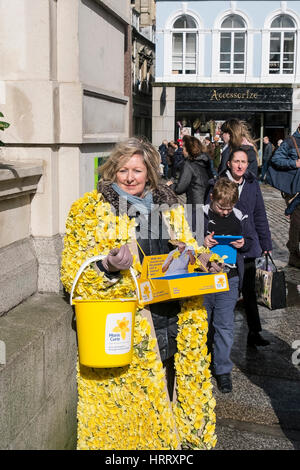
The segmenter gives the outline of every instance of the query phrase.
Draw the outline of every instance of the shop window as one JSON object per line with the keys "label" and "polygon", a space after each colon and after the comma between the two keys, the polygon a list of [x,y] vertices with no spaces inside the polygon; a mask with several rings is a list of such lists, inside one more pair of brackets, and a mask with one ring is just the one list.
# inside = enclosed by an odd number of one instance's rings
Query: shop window
{"label": "shop window", "polygon": [[296,29],[294,21],[290,16],[281,14],[271,22],[270,41],[269,70],[269,74],[293,74],[295,66],[295,57]]}
{"label": "shop window", "polygon": [[245,65],[246,43],[246,26],[244,21],[239,15],[230,15],[221,23],[220,46],[220,72],[228,74],[245,74]]}
{"label": "shop window", "polygon": [[173,23],[172,40],[172,74],[196,74],[197,68],[197,40],[198,36],[197,29],[197,25],[194,19],[188,15],[182,15]]}

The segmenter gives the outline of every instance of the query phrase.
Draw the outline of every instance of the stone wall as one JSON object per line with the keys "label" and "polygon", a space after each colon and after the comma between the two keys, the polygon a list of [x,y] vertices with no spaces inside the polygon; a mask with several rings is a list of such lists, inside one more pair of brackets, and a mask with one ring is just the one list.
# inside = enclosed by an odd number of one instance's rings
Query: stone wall
{"label": "stone wall", "polygon": [[8,314],[0,318],[0,340],[6,344],[6,364],[0,366],[0,449],[9,450],[59,450],[76,448],[76,406],[77,402],[76,387],[76,337],[73,321],[73,311],[61,294],[36,294],[13,309]]}
{"label": "stone wall", "polygon": [[0,264],[0,315],[9,310],[37,291],[38,285],[38,261],[31,233],[31,204],[42,176],[43,170],[42,164],[37,162],[7,162],[0,164]]}

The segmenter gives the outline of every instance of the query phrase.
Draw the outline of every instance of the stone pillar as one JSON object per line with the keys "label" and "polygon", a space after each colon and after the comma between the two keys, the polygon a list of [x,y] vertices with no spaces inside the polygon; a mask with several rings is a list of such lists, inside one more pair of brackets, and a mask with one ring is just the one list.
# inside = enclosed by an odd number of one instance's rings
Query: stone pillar
{"label": "stone pillar", "polygon": [[152,142],[155,146],[159,146],[162,142],[162,140],[167,139],[169,141],[174,140],[175,124],[175,87],[170,87],[158,85],[153,87],[152,119]]}

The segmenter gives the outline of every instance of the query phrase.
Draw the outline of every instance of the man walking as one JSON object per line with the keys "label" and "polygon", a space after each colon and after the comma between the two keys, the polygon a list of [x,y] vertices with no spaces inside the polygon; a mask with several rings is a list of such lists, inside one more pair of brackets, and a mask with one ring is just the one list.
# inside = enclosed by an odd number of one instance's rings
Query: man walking
{"label": "man walking", "polygon": [[270,141],[268,136],[265,136],[263,139],[263,151],[262,166],[261,177],[261,181],[264,181],[264,179],[268,166],[270,162],[271,156],[272,158],[273,148],[272,144]]}
{"label": "man walking", "polygon": [[161,158],[161,162],[163,166],[163,176],[166,180],[168,177],[168,164],[167,160],[168,146],[168,142],[167,140],[163,140],[162,144],[159,147],[159,151]]}

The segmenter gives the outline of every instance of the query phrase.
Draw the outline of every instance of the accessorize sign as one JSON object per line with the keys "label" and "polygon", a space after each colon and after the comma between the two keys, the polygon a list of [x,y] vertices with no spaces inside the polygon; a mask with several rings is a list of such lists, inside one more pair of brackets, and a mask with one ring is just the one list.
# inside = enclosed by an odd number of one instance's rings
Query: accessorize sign
{"label": "accessorize sign", "polygon": [[226,110],[240,110],[261,111],[265,110],[274,111],[288,111],[292,110],[292,97],[293,91],[291,87],[277,87],[273,85],[269,87],[267,86],[256,87],[248,86],[216,86],[212,87],[202,86],[182,86],[176,87],[175,96],[175,103],[176,111],[187,111],[191,110],[195,111]]}

